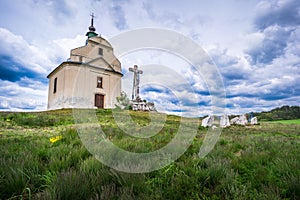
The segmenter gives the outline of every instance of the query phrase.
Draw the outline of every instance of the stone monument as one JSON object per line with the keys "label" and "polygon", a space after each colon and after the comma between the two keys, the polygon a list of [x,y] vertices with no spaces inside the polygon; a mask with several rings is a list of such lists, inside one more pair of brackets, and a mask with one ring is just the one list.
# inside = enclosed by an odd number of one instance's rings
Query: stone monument
{"label": "stone monument", "polygon": [[138,66],[136,65],[135,64],[133,68],[129,68],[129,71],[134,73],[133,80],[132,98],[130,102],[131,107],[132,105],[132,110],[139,111],[156,111],[154,103],[148,102],[145,101],[140,98],[139,89],[140,89],[139,85],[140,81],[140,74],[143,74],[143,71],[138,69]]}
{"label": "stone monument", "polygon": [[225,128],[230,126],[230,124],[229,120],[228,115],[224,114],[226,115],[218,116],[214,116],[212,115],[208,116],[202,120],[201,126],[206,127],[208,127],[219,124],[221,126],[219,127]]}
{"label": "stone monument", "polygon": [[144,73],[143,72],[142,70],[139,70],[137,64],[136,66],[135,64],[133,68],[129,68],[129,72],[130,71],[134,73],[133,82],[132,98],[132,100],[138,100],[140,99],[139,94],[139,88],[140,78],[140,74]]}
{"label": "stone monument", "polygon": [[201,126],[206,127],[208,127],[212,126],[212,125],[214,121],[214,116],[208,116],[202,120]]}
{"label": "stone monument", "polygon": [[252,126],[253,125],[257,125],[258,123],[257,117],[252,117],[250,122]]}
{"label": "stone monument", "polygon": [[248,122],[247,118],[245,114],[243,114],[238,117],[236,117],[230,120],[231,125],[232,124],[235,124],[244,126],[248,124]]}
{"label": "stone monument", "polygon": [[230,125],[229,119],[228,115],[224,114],[226,115],[222,115],[220,118],[220,126],[223,128],[231,126]]}

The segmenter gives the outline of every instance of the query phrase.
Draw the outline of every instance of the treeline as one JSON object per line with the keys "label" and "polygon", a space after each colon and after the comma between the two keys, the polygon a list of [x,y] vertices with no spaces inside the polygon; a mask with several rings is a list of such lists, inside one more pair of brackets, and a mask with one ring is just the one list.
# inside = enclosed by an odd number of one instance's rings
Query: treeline
{"label": "treeline", "polygon": [[300,107],[298,106],[281,106],[283,107],[273,109],[273,110],[265,112],[258,113],[254,113],[254,117],[255,116],[259,119],[257,120],[268,121],[281,120],[296,119],[300,119]]}

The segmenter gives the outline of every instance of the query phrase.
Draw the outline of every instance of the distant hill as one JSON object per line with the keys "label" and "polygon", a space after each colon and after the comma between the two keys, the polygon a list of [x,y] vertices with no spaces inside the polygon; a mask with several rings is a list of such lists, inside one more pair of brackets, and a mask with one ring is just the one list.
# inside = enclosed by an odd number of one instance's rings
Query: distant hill
{"label": "distant hill", "polygon": [[258,118],[258,120],[266,121],[283,120],[296,119],[300,119],[300,107],[298,106],[281,106],[283,107],[272,109],[271,111],[256,113],[253,114]]}

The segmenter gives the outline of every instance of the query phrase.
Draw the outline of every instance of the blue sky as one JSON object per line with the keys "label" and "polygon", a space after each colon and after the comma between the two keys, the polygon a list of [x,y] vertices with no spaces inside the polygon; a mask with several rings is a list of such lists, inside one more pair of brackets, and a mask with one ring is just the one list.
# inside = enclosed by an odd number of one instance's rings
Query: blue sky
{"label": "blue sky", "polygon": [[[249,1],[239,0],[228,0],[222,1],[216,0],[170,1],[98,0],[75,1],[63,0],[46,0],[42,1],[30,0],[1,0],[0,5],[0,110],[46,110],[47,100],[48,81],[46,77],[53,69],[68,58],[70,49],[84,45],[86,32],[90,22],[90,13],[94,12],[96,16],[94,24],[99,34],[108,39],[127,31],[148,27],[161,28],[175,31],[197,42],[207,53],[217,66],[222,77],[227,97],[227,112],[231,114],[267,110],[284,105],[300,105],[300,0],[253,0]],[[155,102],[160,109],[170,113],[177,114],[181,111],[190,116],[210,114],[211,99],[209,92],[200,75],[194,72],[189,64],[171,55],[157,51],[148,52],[137,52],[121,58],[124,75],[123,90],[130,94],[130,75],[127,69],[136,63],[149,74],[144,73],[141,78],[142,97]],[[172,82],[172,77],[165,76],[171,66],[178,67],[177,73],[184,79],[189,81],[193,86],[193,92],[185,84],[173,83],[178,87],[178,92],[164,86],[143,84],[150,77],[160,79],[164,78]],[[156,63],[167,67],[156,71],[147,69],[147,65]],[[199,108],[199,113],[194,111]]]}

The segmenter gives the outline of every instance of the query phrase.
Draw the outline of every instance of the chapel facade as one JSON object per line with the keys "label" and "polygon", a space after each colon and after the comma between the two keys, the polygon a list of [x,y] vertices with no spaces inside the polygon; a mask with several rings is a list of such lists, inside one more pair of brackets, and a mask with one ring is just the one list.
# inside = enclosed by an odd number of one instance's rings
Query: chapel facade
{"label": "chapel facade", "polygon": [[90,30],[85,34],[88,38],[85,46],[79,47],[71,50],[70,57],[67,61],[63,62],[50,73],[47,77],[49,79],[48,102],[48,110],[67,108],[114,108],[116,103],[116,97],[120,96],[121,90],[121,79],[123,75],[121,69],[121,62],[114,56],[113,48],[109,42],[95,32],[96,30],[93,24],[93,17],[92,15]]}

